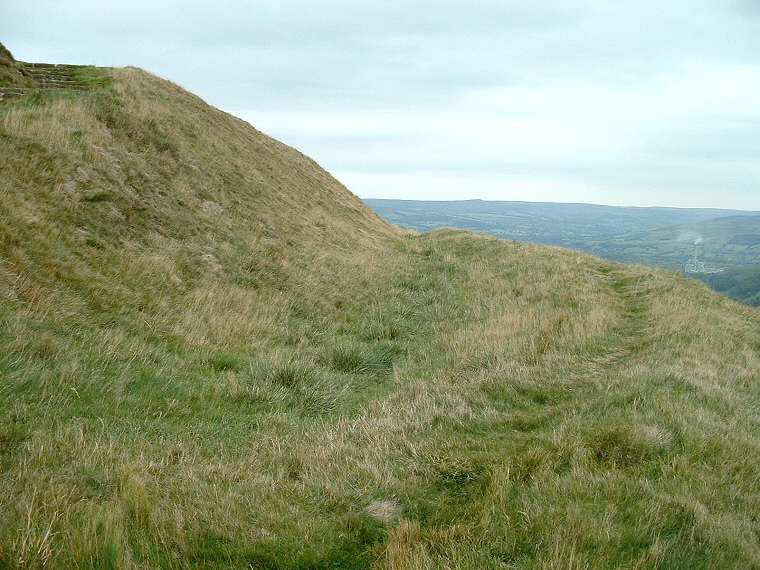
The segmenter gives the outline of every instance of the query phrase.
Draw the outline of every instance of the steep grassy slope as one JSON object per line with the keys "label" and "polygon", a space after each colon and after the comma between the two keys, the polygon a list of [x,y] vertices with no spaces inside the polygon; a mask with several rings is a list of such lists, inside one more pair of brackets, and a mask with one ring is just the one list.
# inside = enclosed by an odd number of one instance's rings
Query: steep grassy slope
{"label": "steep grassy slope", "polygon": [[17,62],[9,50],[0,42],[0,87],[34,87],[36,83],[32,76]]}
{"label": "steep grassy slope", "polygon": [[108,70],[89,92],[45,92],[0,105],[0,567],[14,568],[611,568],[711,568],[760,566],[760,416],[760,317],[755,309],[741,307],[676,274],[610,263],[578,253],[446,230],[415,236],[385,223],[311,160],[158,78],[134,69]]}

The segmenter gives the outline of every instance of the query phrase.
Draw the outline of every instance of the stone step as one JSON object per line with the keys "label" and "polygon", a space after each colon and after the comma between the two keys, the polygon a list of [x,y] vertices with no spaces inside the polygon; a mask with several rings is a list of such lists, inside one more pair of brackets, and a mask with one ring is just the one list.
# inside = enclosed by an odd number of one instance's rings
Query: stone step
{"label": "stone step", "polygon": [[78,85],[81,83],[75,79],[73,79],[66,77],[55,77],[33,76],[36,81],[41,84],[65,85]]}
{"label": "stone step", "polygon": [[48,70],[67,70],[80,69],[88,66],[84,65],[64,64],[33,63],[25,62],[20,62],[27,70],[39,70],[43,71]]}
{"label": "stone step", "polygon": [[22,88],[0,87],[0,101],[17,98],[35,91],[62,89],[83,90],[87,90],[87,85],[82,83],[73,72],[88,66],[80,65],[36,63],[19,62],[38,84],[36,88]]}
{"label": "stone step", "polygon": [[56,81],[77,83],[77,79],[71,75],[75,71],[87,66],[78,65],[56,64],[24,63],[25,68],[37,81],[48,81],[52,82]]}

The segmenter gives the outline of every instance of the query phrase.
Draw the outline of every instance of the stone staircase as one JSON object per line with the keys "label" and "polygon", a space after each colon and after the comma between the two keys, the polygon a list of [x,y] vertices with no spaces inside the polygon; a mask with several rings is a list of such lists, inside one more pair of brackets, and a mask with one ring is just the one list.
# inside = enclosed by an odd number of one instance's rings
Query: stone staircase
{"label": "stone staircase", "polygon": [[18,98],[33,92],[58,89],[68,89],[83,90],[88,89],[88,85],[82,82],[78,77],[77,71],[88,66],[63,64],[29,63],[20,63],[30,73],[37,83],[37,87],[8,87],[0,86],[0,101]]}

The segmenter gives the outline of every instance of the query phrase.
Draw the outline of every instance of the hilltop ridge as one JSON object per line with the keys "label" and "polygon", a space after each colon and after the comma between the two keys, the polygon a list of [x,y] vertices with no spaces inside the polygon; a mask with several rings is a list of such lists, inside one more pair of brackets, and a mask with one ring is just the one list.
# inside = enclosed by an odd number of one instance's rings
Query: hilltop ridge
{"label": "hilltop ridge", "polygon": [[385,222],[313,160],[167,81],[140,69],[76,68],[79,85],[38,91],[0,104],[0,568],[377,568],[712,568],[760,566],[760,423],[760,315],[670,271],[614,263],[574,251],[505,240],[468,231],[442,229],[420,235]]}

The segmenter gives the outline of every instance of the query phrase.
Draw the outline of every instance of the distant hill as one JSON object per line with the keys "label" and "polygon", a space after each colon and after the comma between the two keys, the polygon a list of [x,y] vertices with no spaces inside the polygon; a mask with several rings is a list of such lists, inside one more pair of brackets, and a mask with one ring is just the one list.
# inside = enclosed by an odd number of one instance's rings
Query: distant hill
{"label": "distant hill", "polygon": [[497,236],[556,245],[567,245],[671,225],[686,226],[718,218],[734,216],[760,215],[760,212],[714,209],[699,209],[620,207],[586,204],[473,200],[457,201],[431,201],[367,199],[366,203],[382,216],[394,223],[420,231],[426,231],[446,226],[463,228],[489,233]]}
{"label": "distant hill", "polygon": [[[702,261],[714,267],[726,270],[719,290],[752,305],[760,289],[748,288],[747,274],[760,275],[760,212],[713,209],[642,208],[591,205],[518,202],[459,201],[443,202],[392,200],[366,200],[370,206],[389,221],[420,231],[449,226],[481,231],[500,237],[577,249],[615,261],[646,264],[683,271],[687,262],[697,254]],[[728,285],[737,268],[741,268],[743,286]],[[711,283],[716,281],[703,275],[692,275]]]}
{"label": "distant hill", "polygon": [[756,307],[760,307],[760,266],[756,265],[731,267],[717,273],[713,273],[697,276],[715,290],[726,294],[732,298],[740,300],[748,304]]}
{"label": "distant hill", "polygon": [[[760,314],[672,271],[615,263],[585,253],[448,228],[419,234],[385,221],[309,158],[176,86],[141,70],[33,64],[46,86],[0,103],[0,568],[258,568],[265,569],[552,568],[760,568],[760,424]],[[731,246],[753,248],[751,237],[738,237]]]}

